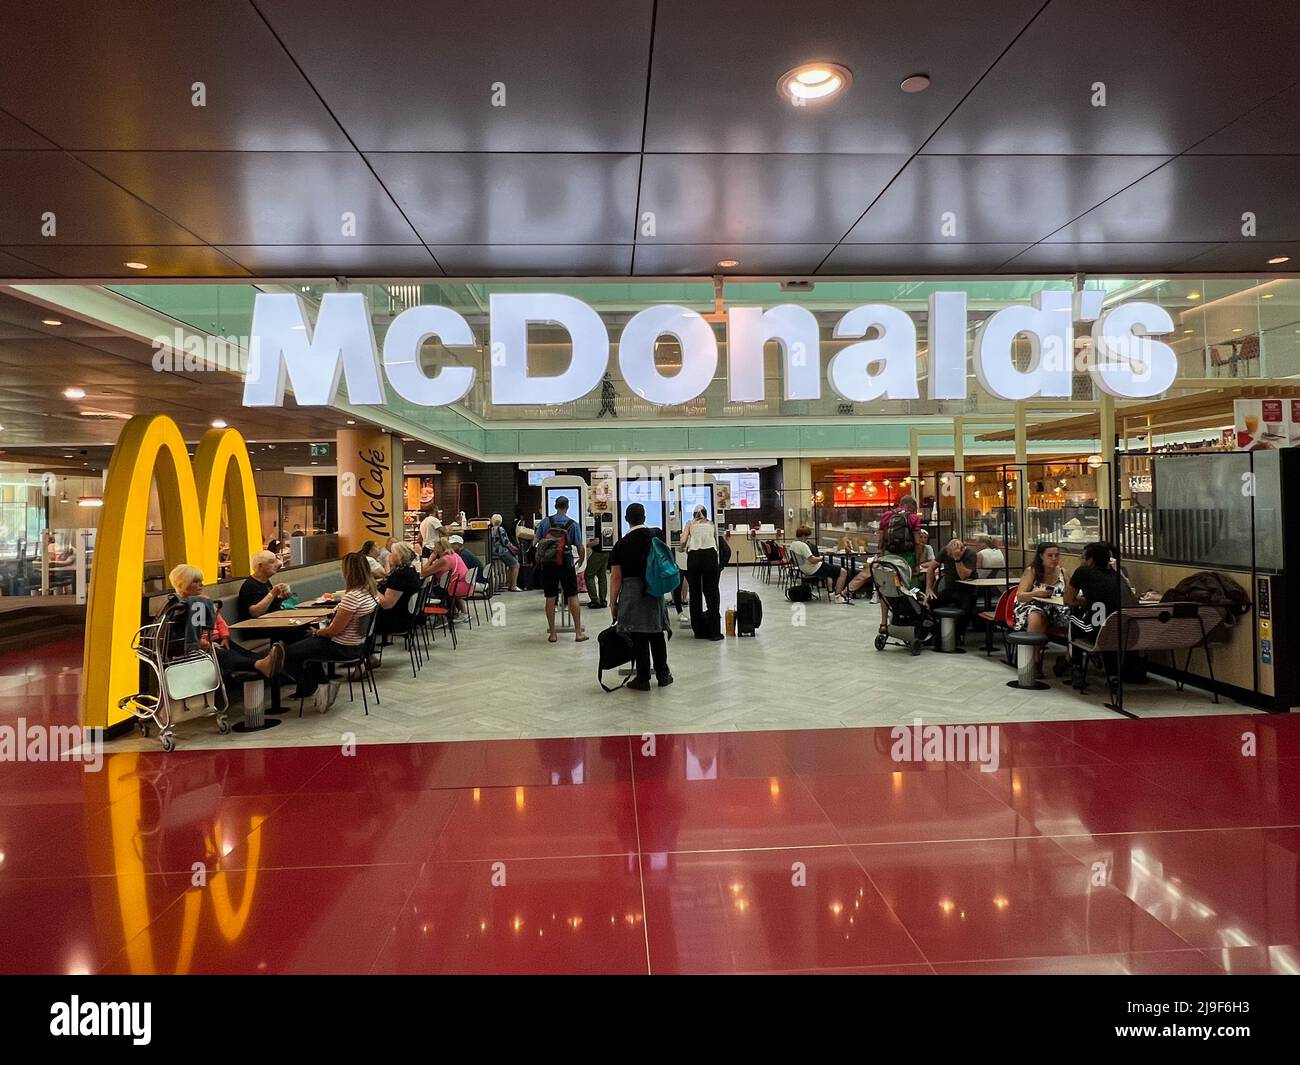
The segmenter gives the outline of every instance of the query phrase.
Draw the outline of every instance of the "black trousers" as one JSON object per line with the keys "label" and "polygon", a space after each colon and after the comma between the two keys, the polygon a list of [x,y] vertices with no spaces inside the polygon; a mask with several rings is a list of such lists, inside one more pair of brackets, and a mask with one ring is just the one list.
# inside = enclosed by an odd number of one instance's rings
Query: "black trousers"
{"label": "black trousers", "polygon": [[655,675],[661,678],[669,672],[667,657],[667,643],[664,631],[654,633],[630,633],[634,654],[634,662],[637,680],[649,681],[652,659]]}
{"label": "black trousers", "polygon": [[224,678],[228,678],[235,674],[247,672],[256,672],[255,663],[261,656],[233,643],[228,647],[216,647],[216,653],[220,670]]}
{"label": "black trousers", "polygon": [[687,576],[690,592],[689,607],[692,632],[697,638],[708,638],[721,633],[719,580],[721,572],[716,549],[691,550],[687,554]]}
{"label": "black trousers", "polygon": [[938,588],[937,597],[931,606],[955,606],[963,610],[963,615],[957,622],[958,637],[964,632],[973,616],[976,598],[974,589],[959,585],[944,583]]}

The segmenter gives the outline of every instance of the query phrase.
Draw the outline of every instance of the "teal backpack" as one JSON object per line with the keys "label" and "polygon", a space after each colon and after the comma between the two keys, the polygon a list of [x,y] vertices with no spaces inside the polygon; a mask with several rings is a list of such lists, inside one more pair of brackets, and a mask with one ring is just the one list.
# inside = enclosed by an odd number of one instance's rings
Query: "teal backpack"
{"label": "teal backpack", "polygon": [[651,540],[650,549],[646,564],[645,581],[646,590],[649,594],[660,597],[672,593],[680,583],[681,575],[671,550],[663,540],[656,537]]}

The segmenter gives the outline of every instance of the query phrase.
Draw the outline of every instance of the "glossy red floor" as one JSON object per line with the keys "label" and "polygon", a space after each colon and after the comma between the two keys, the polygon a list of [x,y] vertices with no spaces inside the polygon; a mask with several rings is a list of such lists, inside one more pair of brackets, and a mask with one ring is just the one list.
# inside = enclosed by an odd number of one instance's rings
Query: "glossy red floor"
{"label": "glossy red floor", "polygon": [[[653,755],[629,738],[360,746],[353,757],[328,748],[111,754],[98,774],[73,765],[0,765],[0,968],[12,972],[672,972],[1079,973],[1300,972],[1300,720],[1229,717],[1003,725],[996,773],[971,765],[894,763],[886,729],[659,736]],[[1254,733],[1258,754],[1242,756],[1246,733]]]}

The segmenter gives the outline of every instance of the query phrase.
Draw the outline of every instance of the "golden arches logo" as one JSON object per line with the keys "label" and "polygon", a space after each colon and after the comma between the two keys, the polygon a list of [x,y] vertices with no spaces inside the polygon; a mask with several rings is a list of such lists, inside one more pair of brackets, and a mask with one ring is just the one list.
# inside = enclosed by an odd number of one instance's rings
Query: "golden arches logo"
{"label": "golden arches logo", "polygon": [[129,716],[117,703],[139,689],[139,664],[130,646],[132,636],[140,626],[143,570],[151,486],[156,483],[162,531],[165,572],[183,562],[199,567],[209,582],[217,578],[223,503],[227,510],[233,575],[246,577],[251,571],[250,556],[261,548],[256,492],[250,460],[243,438],[235,429],[209,430],[200,440],[192,465],[178,424],[164,416],[137,416],[126,422],[110,462],[98,524],[88,606],[83,671],[82,723],[89,727],[107,727]]}

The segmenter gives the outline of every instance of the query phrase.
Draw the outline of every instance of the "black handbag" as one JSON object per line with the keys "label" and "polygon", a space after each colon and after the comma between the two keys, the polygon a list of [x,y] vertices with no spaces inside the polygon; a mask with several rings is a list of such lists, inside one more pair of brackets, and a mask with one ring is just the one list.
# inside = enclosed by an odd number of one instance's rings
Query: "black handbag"
{"label": "black handbag", "polygon": [[598,668],[598,681],[606,693],[618,690],[631,680],[631,675],[624,678],[621,684],[611,688],[603,683],[603,671],[616,669],[634,661],[635,653],[631,639],[617,630],[616,626],[609,626],[597,636],[599,653]]}

